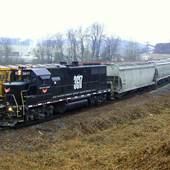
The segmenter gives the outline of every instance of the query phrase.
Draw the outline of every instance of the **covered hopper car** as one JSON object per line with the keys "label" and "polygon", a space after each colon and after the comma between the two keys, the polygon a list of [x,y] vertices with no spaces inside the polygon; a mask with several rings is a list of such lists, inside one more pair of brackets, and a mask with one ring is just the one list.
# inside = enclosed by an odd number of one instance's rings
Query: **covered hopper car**
{"label": "covered hopper car", "polygon": [[130,91],[139,89],[145,87],[151,86],[156,87],[158,83],[160,83],[166,80],[170,81],[169,80],[170,76],[170,61],[166,60],[165,60],[160,61],[145,62],[137,63],[122,63],[114,64],[116,63],[108,64],[107,67],[107,78],[111,91],[111,96],[116,97],[120,97],[124,94]]}
{"label": "covered hopper car", "polygon": [[107,65],[107,75],[108,83],[110,86],[111,90],[111,94],[113,97],[117,96],[117,97],[126,92],[147,86],[153,85],[156,84],[157,79],[156,77],[157,73],[155,67],[155,63],[130,63],[126,64],[111,64]]}

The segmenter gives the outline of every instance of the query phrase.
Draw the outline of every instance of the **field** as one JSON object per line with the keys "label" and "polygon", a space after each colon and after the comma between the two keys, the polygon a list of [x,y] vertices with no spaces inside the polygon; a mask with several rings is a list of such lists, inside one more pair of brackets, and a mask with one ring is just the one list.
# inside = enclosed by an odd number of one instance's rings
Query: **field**
{"label": "field", "polygon": [[98,170],[102,169],[110,170],[114,169],[131,170],[161,169],[162,170],[170,169],[170,92],[169,94],[164,90],[162,95],[159,90],[159,93],[149,93],[132,97],[131,98],[118,101],[114,101],[100,107],[84,108],[72,112],[67,116],[62,117],[56,120],[42,124],[17,130],[9,130],[0,132],[0,169],[5,170],[56,170],[85,169],[89,170],[94,169]]}

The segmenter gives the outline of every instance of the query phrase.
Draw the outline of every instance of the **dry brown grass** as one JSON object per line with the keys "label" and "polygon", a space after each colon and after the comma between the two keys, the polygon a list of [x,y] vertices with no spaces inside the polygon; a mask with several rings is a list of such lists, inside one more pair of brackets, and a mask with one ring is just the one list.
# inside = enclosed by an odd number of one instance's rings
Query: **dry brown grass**
{"label": "dry brown grass", "polygon": [[130,169],[162,169],[160,170],[170,169],[170,99],[170,95],[159,97],[153,97],[145,95],[143,96],[139,96],[126,100],[110,104],[97,108],[92,108],[87,110],[83,110],[79,113],[62,118],[58,120],[37,126],[15,131],[8,131],[0,135],[0,169],[29,170],[35,169],[40,170],[56,170],[61,169],[65,170],[76,169],[108,169]]}

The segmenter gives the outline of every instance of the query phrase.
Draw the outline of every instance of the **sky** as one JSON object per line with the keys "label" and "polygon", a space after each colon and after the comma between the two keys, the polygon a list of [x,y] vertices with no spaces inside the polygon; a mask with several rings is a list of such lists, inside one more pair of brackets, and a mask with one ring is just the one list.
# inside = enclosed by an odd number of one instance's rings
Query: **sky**
{"label": "sky", "polygon": [[7,37],[11,37],[30,38],[35,39],[45,37],[58,32],[66,32],[67,29],[80,27],[81,26],[84,28],[90,25],[95,22],[102,24],[104,24],[106,34],[112,35],[119,36],[123,39],[136,40],[134,41],[155,43],[160,42],[170,42],[170,0],[0,0],[0,36]]}

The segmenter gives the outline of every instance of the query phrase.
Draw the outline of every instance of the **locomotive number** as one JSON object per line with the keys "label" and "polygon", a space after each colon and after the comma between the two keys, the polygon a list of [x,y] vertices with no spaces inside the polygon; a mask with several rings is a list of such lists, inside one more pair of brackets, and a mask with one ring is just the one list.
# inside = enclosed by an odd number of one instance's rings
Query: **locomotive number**
{"label": "locomotive number", "polygon": [[76,75],[78,76],[74,76],[74,90],[79,89],[83,88],[82,87],[83,76],[81,75]]}

